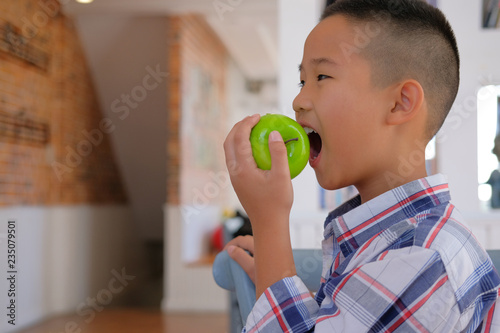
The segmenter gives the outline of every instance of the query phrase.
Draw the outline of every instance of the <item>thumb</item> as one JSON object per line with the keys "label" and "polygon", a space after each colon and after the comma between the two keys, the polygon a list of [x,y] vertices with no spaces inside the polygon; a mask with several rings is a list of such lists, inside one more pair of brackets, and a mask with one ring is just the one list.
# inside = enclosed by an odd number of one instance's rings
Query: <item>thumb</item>
{"label": "thumb", "polygon": [[283,139],[278,131],[274,131],[270,133],[268,142],[269,144],[269,148],[271,156],[271,169],[275,171],[282,172],[286,172],[289,176],[289,172],[290,174],[287,155],[287,150],[285,145]]}

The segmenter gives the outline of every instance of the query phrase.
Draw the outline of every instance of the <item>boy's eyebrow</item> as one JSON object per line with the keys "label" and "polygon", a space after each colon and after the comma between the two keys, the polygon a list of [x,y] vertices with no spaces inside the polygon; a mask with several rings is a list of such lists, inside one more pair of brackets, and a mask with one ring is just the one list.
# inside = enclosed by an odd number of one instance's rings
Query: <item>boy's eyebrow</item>
{"label": "boy's eyebrow", "polygon": [[[310,61],[311,64],[316,65],[324,64],[333,65],[337,65],[337,63],[333,60],[329,58],[323,57],[319,58],[315,58],[311,60]],[[298,68],[299,72],[302,71],[304,65],[300,64],[299,63]]]}

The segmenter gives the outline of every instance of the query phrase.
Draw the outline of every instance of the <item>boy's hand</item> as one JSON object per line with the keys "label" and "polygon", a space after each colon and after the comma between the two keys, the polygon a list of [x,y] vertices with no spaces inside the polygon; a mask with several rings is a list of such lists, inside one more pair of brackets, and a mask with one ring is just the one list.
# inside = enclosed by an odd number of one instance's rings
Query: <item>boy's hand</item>
{"label": "boy's hand", "polygon": [[255,115],[246,118],[235,125],[228,135],[224,144],[226,162],[233,187],[251,222],[254,238],[254,254],[256,295],[257,299],[272,284],[282,279],[296,274],[289,232],[289,217],[293,199],[293,192],[287,158],[286,147],[280,134],[275,131],[269,135],[269,147],[271,155],[271,170],[262,170],[258,168],[252,154],[251,144],[249,139],[252,128],[258,123],[260,116]]}
{"label": "boy's hand", "polygon": [[247,274],[255,285],[255,263],[253,255],[254,253],[254,241],[252,236],[248,235],[246,236],[239,236],[235,238],[228,242],[224,248],[228,252],[229,256],[239,264]]}
{"label": "boy's hand", "polygon": [[253,228],[257,227],[261,220],[280,220],[284,218],[288,219],[293,200],[293,193],[289,170],[285,143],[278,132],[272,132],[269,138],[269,145],[272,166],[271,170],[262,170],[258,168],[253,157],[249,138],[251,130],[261,118],[258,114],[246,118],[236,124],[228,135],[224,144],[226,163],[235,192],[249,217]]}

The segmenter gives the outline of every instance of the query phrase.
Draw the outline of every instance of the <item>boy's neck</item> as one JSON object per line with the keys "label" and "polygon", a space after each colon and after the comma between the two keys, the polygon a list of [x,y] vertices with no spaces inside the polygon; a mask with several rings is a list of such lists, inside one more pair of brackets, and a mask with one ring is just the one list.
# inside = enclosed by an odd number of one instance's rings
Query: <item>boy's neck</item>
{"label": "boy's neck", "polygon": [[406,173],[387,171],[376,177],[368,180],[355,186],[361,197],[361,202],[362,204],[388,191],[416,180],[427,177],[427,172],[424,164],[413,168]]}

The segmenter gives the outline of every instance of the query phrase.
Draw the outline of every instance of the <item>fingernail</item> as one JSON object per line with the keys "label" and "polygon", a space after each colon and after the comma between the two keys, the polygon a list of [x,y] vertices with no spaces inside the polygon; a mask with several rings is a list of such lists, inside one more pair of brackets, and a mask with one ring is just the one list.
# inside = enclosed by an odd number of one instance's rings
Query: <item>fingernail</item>
{"label": "fingernail", "polygon": [[277,131],[272,131],[269,136],[269,141],[275,142],[273,141],[283,141],[283,140],[279,132]]}
{"label": "fingernail", "polygon": [[252,119],[258,116],[260,114],[252,114],[254,115],[249,115],[244,118],[245,119]]}
{"label": "fingernail", "polygon": [[231,246],[228,246],[227,251],[230,255],[231,254],[234,252],[235,248],[235,247],[234,245],[230,245]]}

